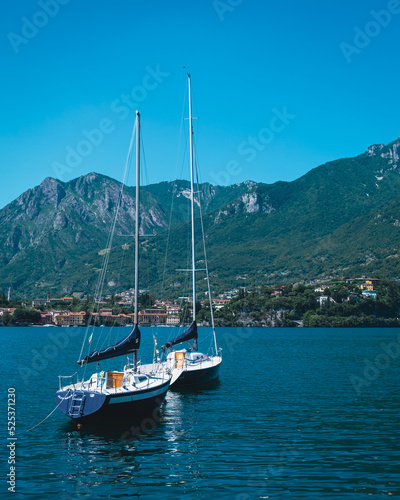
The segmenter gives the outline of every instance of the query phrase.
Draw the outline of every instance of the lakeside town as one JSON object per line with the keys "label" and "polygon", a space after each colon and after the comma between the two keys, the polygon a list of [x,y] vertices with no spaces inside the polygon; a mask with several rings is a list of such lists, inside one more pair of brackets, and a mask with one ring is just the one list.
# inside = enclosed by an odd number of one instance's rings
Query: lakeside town
{"label": "lakeside town", "polygon": [[[64,297],[50,297],[49,291],[46,298],[34,298],[30,304],[22,301],[16,307],[0,307],[0,322],[4,325],[14,325],[30,323],[45,326],[86,326],[90,318],[91,324],[109,326],[116,325],[125,326],[133,323],[134,313],[133,298],[135,289],[130,289],[115,295],[108,295],[101,299],[95,301],[95,308],[93,302],[86,298],[79,298],[73,295]],[[164,300],[154,300],[150,307],[140,307],[138,314],[140,324],[149,325],[163,325],[176,326],[185,322],[185,312],[191,309],[191,297],[181,297],[178,301]],[[222,298],[212,300],[214,310],[218,310],[230,302],[230,299],[238,294],[239,290],[223,293]],[[140,289],[140,297],[150,298],[146,291]],[[204,300],[199,302],[201,308],[207,307],[208,301]],[[21,316],[21,310],[26,311]],[[201,323],[207,325],[207,320]],[[11,301],[10,296],[7,302]]]}
{"label": "lakeside town", "polygon": [[[259,287],[255,290],[236,289],[222,293],[212,301],[215,322],[217,326],[303,326],[303,320],[306,313],[330,310],[334,314],[334,307],[340,304],[358,305],[362,300],[378,301],[377,289],[383,282],[377,278],[362,277],[358,278],[347,277],[342,280],[305,285],[279,285]],[[7,300],[3,293],[0,310],[0,324],[4,326],[32,325],[53,326],[85,326],[90,323],[98,326],[127,325],[133,324],[134,313],[133,298],[135,289],[130,289],[114,295],[108,295],[100,300],[93,301],[91,297],[77,297],[73,294],[65,297],[51,297],[49,291],[46,298],[35,298],[30,303],[21,301],[16,303],[12,301],[9,290]],[[178,326],[189,322],[192,306],[190,297],[181,297],[177,300],[166,300],[152,299],[146,290],[140,290],[139,299],[139,325],[155,325]],[[211,320],[209,299],[199,301],[197,319],[199,325],[208,326]],[[258,302],[253,298],[258,296]]]}

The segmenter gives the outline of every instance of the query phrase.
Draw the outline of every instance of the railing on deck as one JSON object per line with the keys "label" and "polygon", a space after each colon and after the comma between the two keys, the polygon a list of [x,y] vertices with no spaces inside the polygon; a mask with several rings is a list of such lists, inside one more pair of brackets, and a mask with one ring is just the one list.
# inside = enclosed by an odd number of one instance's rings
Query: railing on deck
{"label": "railing on deck", "polygon": [[[75,386],[78,382],[78,374],[76,371],[73,375],[65,376],[59,376],[59,387],[60,391],[65,385],[72,385],[75,391]],[[64,381],[64,379],[70,379],[70,383],[69,384],[65,384]],[[74,382],[73,378],[75,377],[76,375],[76,382]]]}

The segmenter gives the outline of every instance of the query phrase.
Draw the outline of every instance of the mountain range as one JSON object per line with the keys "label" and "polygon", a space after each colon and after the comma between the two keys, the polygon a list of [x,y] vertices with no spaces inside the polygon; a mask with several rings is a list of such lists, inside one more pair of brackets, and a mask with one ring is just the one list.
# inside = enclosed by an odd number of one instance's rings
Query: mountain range
{"label": "mountain range", "polygon": [[[316,280],[331,277],[368,275],[396,279],[400,274],[400,137],[388,145],[375,144],[358,156],[333,161],[315,168],[297,180],[267,184],[249,181],[229,186],[216,186],[206,183],[200,185],[205,236],[211,280],[215,292],[258,285]],[[47,178],[38,186],[25,192],[0,211],[0,287],[4,292],[10,286],[16,296],[31,298],[70,293],[93,294],[106,256],[109,261],[104,291],[117,293],[133,285],[133,234],[136,216],[134,188],[125,186],[122,192],[120,182],[97,173],[91,173],[68,182]],[[189,274],[178,270],[187,268],[190,262],[189,235],[189,182],[177,180],[142,187],[140,215],[141,229],[141,287],[150,289],[157,296],[179,297],[190,294],[188,286]],[[200,235],[199,210],[196,204],[196,232],[198,236],[198,268],[204,268],[203,244]],[[121,198],[110,255],[106,250],[115,212]],[[198,272],[197,278],[200,291],[205,291],[204,273]]]}

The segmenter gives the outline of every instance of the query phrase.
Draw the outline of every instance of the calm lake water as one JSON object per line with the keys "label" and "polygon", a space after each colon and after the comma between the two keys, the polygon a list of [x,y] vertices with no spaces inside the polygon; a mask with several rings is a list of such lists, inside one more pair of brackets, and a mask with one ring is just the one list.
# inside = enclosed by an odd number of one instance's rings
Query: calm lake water
{"label": "calm lake water", "polygon": [[[0,328],[1,344],[2,401],[0,410],[5,434],[2,446],[3,475],[0,492],[0,498],[54,499],[157,499],[224,499],[243,500],[273,498],[313,499],[374,498],[400,495],[400,443],[399,418],[400,329],[217,329],[218,338],[223,354],[219,384],[199,390],[167,393],[167,402],[156,416],[133,426],[116,422],[113,429],[94,427],[77,429],[58,409],[42,424],[29,432],[25,432],[47,416],[55,407],[54,394],[58,387],[58,376],[75,373],[85,328]],[[16,443],[16,494],[7,492],[8,453],[6,404],[8,388],[15,388],[17,420]],[[150,361],[154,329],[142,328],[141,356],[144,362]],[[176,329],[158,328],[159,345],[175,333]],[[126,328],[112,334],[123,336],[129,332]],[[98,328],[95,335],[108,332],[107,328]],[[206,330],[200,329],[200,336],[206,335]]]}

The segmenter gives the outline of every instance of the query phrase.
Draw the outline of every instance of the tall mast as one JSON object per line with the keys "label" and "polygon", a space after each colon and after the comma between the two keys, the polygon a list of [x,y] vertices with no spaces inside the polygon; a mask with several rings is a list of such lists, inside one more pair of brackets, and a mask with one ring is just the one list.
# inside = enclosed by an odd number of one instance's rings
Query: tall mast
{"label": "tall mast", "polygon": [[191,222],[192,244],[192,268],[193,302],[193,322],[196,318],[196,296],[195,273],[196,272],[195,265],[195,241],[194,234],[195,236],[194,217],[194,179],[193,156],[193,145],[192,114],[191,91],[191,78],[189,73],[187,73],[188,79],[189,101],[189,133],[190,161],[190,166],[191,188]]}
{"label": "tall mast", "polygon": [[[140,210],[140,115],[138,111],[136,111],[136,201],[135,240],[135,285],[134,283],[135,291],[134,325],[138,325],[138,307],[139,285],[139,232]],[[136,374],[137,368],[137,350],[134,350],[134,371]]]}
{"label": "tall mast", "polygon": [[138,306],[139,284],[139,230],[140,208],[140,198],[139,200],[140,192],[140,115],[138,111],[136,111],[136,207],[135,236],[135,283],[134,285],[135,289],[134,320],[134,324],[137,325],[138,323]]}

